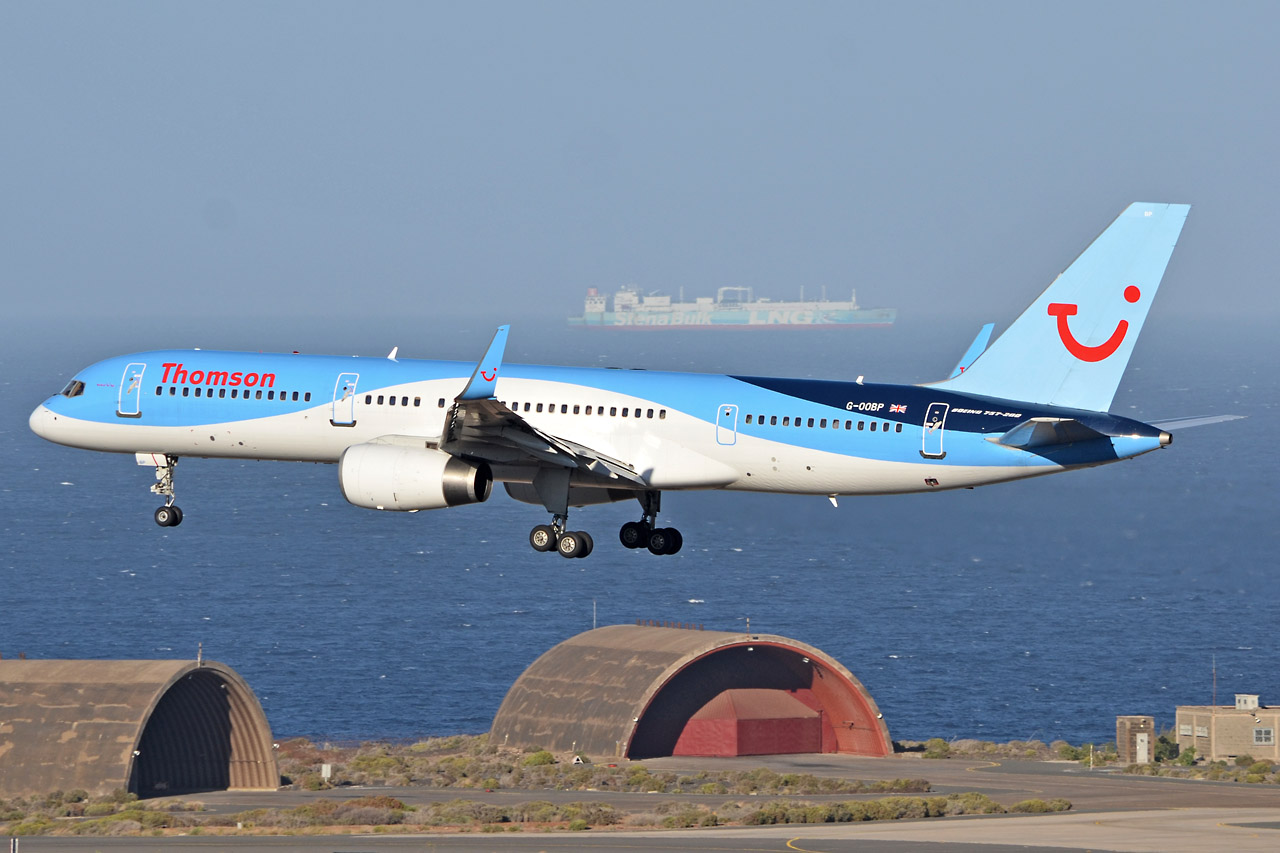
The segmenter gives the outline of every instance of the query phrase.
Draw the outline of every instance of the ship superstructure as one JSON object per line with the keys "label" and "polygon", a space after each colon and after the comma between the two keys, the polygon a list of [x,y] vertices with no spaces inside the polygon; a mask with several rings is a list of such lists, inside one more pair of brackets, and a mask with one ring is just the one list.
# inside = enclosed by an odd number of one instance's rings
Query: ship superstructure
{"label": "ship superstructure", "polygon": [[632,287],[622,287],[610,297],[593,288],[588,289],[582,316],[569,318],[569,325],[596,328],[627,328],[638,329],[703,327],[757,329],[780,327],[882,327],[891,325],[896,318],[896,308],[860,308],[853,291],[849,301],[805,300],[802,292],[799,300],[776,301],[766,298],[756,299],[752,288],[727,286],[718,289],[715,297],[696,297],[692,302],[661,294],[644,295]]}

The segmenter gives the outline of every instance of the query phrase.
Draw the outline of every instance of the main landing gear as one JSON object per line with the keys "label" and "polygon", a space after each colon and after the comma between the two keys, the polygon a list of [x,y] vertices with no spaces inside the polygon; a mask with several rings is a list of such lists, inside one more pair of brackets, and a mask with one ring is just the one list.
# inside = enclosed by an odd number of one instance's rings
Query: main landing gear
{"label": "main landing gear", "polygon": [[[657,528],[656,522],[660,504],[660,493],[656,491],[647,491],[636,495],[644,510],[641,521],[625,523],[619,531],[619,539],[624,546],[630,549],[646,548],[655,555],[675,554],[682,548],[683,536],[674,528]],[[565,558],[586,557],[592,552],[594,545],[591,535],[581,531],[570,531],[566,529],[568,516],[567,507],[564,512],[554,514],[551,525],[542,524],[533,528],[529,537],[530,545],[538,552],[558,551]]]}
{"label": "main landing gear", "polygon": [[174,527],[180,524],[183,518],[182,510],[175,505],[174,474],[178,457],[165,455],[163,464],[155,464],[155,473],[157,482],[151,486],[150,491],[165,498],[165,504],[155,510],[154,519],[159,526],[166,527]]}
{"label": "main landing gear", "polygon": [[647,491],[638,496],[643,509],[643,518],[637,522],[628,522],[620,528],[619,537],[621,544],[628,549],[646,548],[654,555],[672,555],[680,551],[684,539],[676,528],[656,528],[657,516],[660,509],[660,491]]}
{"label": "main landing gear", "polygon": [[581,531],[566,531],[567,514],[563,515],[554,515],[552,525],[539,525],[533,528],[529,537],[531,546],[537,551],[544,552],[556,550],[565,558],[583,558],[589,555],[593,549],[593,539],[588,533]]}

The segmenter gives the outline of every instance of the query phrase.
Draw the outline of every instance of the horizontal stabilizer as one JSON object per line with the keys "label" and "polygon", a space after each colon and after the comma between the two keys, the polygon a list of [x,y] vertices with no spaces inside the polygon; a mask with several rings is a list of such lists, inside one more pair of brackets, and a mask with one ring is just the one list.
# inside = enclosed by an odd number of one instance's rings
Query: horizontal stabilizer
{"label": "horizontal stabilizer", "polygon": [[1217,415],[1213,416],[1192,417],[1151,422],[1153,426],[1167,431],[1171,431],[1241,419],[1247,416],[1229,415]]}
{"label": "horizontal stabilizer", "polygon": [[1057,445],[1065,445],[1108,437],[1108,436],[1074,419],[1042,417],[1024,421],[998,437],[991,438],[998,444],[1023,449],[1027,449]]}
{"label": "horizontal stabilizer", "polygon": [[983,326],[976,337],[948,377],[950,379],[960,375],[985,351],[994,328],[994,323],[988,323]]}

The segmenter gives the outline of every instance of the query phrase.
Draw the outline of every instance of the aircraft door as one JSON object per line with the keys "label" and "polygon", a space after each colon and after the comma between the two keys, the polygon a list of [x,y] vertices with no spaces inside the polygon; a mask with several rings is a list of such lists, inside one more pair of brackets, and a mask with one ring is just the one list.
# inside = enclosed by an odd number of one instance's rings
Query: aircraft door
{"label": "aircraft door", "polygon": [[121,417],[137,418],[141,417],[140,406],[140,399],[142,392],[142,379],[146,367],[146,363],[129,363],[123,373],[119,388],[117,414]]}
{"label": "aircraft door", "polygon": [[731,404],[723,404],[718,407],[716,426],[716,438],[718,443],[722,445],[736,445],[736,432],[738,413],[738,406]]}
{"label": "aircraft door", "polygon": [[921,455],[925,458],[932,459],[943,459],[946,454],[943,446],[944,426],[947,414],[949,410],[949,404],[936,402],[930,404],[924,418]]}
{"label": "aircraft door", "polygon": [[356,389],[359,373],[344,373],[339,375],[335,383],[332,407],[331,424],[335,426],[352,427],[356,425],[354,410],[356,396]]}

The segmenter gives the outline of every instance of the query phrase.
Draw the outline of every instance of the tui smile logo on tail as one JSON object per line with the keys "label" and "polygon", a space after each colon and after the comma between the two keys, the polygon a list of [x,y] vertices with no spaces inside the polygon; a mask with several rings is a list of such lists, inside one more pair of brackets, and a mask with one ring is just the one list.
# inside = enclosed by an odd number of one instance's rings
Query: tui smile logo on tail
{"label": "tui smile logo on tail", "polygon": [[[1104,360],[1114,354],[1126,336],[1129,326],[1127,320],[1120,320],[1111,336],[1104,343],[1094,346],[1090,346],[1080,343],[1071,332],[1068,318],[1078,312],[1078,305],[1073,303],[1049,303],[1047,310],[1048,315],[1057,317],[1057,329],[1059,336],[1067,350],[1078,359],[1089,362],[1096,362]],[[1138,287],[1131,285],[1124,290],[1124,299],[1130,303],[1136,303],[1142,295]]]}

